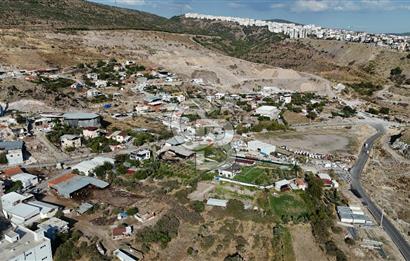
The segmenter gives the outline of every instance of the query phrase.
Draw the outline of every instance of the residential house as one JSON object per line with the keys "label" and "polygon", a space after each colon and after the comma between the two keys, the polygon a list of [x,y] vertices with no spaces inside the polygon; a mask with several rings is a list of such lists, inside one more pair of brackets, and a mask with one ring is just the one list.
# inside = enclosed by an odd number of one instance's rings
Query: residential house
{"label": "residential house", "polygon": [[141,150],[134,151],[130,153],[130,159],[133,160],[137,160],[139,161],[146,160],[150,159],[151,153],[151,151],[147,149],[139,149]]}
{"label": "residential house", "polygon": [[69,231],[69,229],[68,222],[65,221],[55,217],[51,217],[51,218],[37,225],[38,228],[43,230],[45,235],[50,239],[54,239],[57,234],[61,233],[65,233]]}
{"label": "residential house", "polygon": [[181,145],[185,143],[185,138],[181,136],[175,136],[169,139],[165,142],[165,146],[177,146]]}
{"label": "residential house", "polygon": [[318,173],[316,176],[322,180],[325,188],[338,188],[339,186],[338,182],[337,181],[332,179],[329,174],[323,173]]}
{"label": "residential house", "polygon": [[239,173],[241,169],[239,164],[235,163],[234,164],[230,164],[223,166],[219,168],[218,169],[218,175],[221,176],[228,178],[234,178],[236,174],[238,174]]}
{"label": "residential house", "polygon": [[130,141],[131,141],[132,137],[128,135],[125,131],[116,131],[107,137],[109,138],[116,141],[120,143],[126,143]]}
{"label": "residential house", "polygon": [[3,209],[3,213],[5,217],[9,219],[13,224],[20,225],[30,225],[37,221],[45,218],[49,218],[55,215],[58,210],[58,206],[53,205],[49,203],[44,202],[35,200],[32,195],[24,195],[13,192],[1,196],[1,200]]}
{"label": "residential house", "polygon": [[114,159],[107,157],[95,157],[94,159],[83,161],[78,164],[73,166],[72,169],[75,170],[79,171],[79,173],[89,176],[93,171],[96,168],[103,165],[107,162],[111,164],[112,165],[114,165],[115,162]]}
{"label": "residential house", "polygon": [[22,164],[24,163],[24,150],[25,146],[23,141],[0,141],[0,153],[2,152],[6,154],[7,161],[9,165],[13,165]]}
{"label": "residential house", "polygon": [[96,88],[104,88],[108,86],[108,81],[104,80],[96,80],[95,83]]}
{"label": "residential house", "polygon": [[82,134],[85,139],[93,139],[99,137],[101,135],[101,131],[96,127],[88,127],[83,129]]}
{"label": "residential house", "polygon": [[165,147],[160,153],[160,157],[165,160],[174,161],[187,160],[191,158],[195,155],[195,152],[188,149],[182,146],[173,146],[169,147]]}
{"label": "residential house", "polygon": [[94,88],[92,89],[87,90],[86,97],[89,99],[96,98],[102,96],[104,96],[104,94],[100,91]]}
{"label": "residential house", "polygon": [[279,100],[285,104],[287,104],[291,103],[292,99],[292,98],[291,94],[284,94],[280,96]]}
{"label": "residential house", "polygon": [[70,148],[77,148],[81,147],[82,143],[81,140],[81,136],[78,135],[66,134],[60,137],[61,148],[64,150]]}
{"label": "residential house", "polygon": [[33,231],[23,226],[15,226],[17,227],[8,230],[4,232],[4,238],[0,242],[0,246],[1,260],[10,261],[21,261],[25,260],[36,261],[53,261],[52,252],[50,240],[45,236],[43,231],[40,229],[36,231]]}
{"label": "residential house", "polygon": [[119,240],[131,237],[131,236],[133,232],[133,228],[132,226],[128,226],[126,227],[117,227],[112,230],[112,236],[113,240]]}

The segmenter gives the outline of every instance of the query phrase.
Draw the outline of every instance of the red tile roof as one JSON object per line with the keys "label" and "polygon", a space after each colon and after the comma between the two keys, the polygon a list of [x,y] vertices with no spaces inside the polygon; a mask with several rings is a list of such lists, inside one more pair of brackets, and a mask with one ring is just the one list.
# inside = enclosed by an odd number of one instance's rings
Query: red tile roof
{"label": "red tile roof", "polygon": [[113,236],[117,236],[124,235],[126,232],[126,228],[124,227],[117,227],[113,229],[112,232]]}
{"label": "red tile roof", "polygon": [[3,171],[3,174],[8,177],[10,177],[17,174],[21,173],[25,173],[24,172],[20,167],[13,167],[15,168],[10,168]]}
{"label": "red tile roof", "polygon": [[71,179],[76,176],[76,175],[72,173],[69,173],[65,174],[48,182],[48,186],[50,187],[66,181]]}

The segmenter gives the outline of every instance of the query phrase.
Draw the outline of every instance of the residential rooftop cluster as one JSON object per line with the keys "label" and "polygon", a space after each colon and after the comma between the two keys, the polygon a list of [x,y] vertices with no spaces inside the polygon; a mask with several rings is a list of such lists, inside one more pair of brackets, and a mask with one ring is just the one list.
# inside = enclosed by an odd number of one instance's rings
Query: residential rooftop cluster
{"label": "residential rooftop cluster", "polygon": [[306,38],[313,38],[329,40],[336,40],[350,42],[357,42],[376,45],[377,46],[388,47],[402,51],[410,50],[410,37],[388,34],[381,34],[362,32],[358,32],[350,30],[325,28],[311,24],[306,25],[291,23],[285,23],[270,21],[247,18],[208,15],[193,13],[188,13],[184,15],[187,18],[213,20],[234,22],[244,26],[248,26],[267,27],[270,32],[278,33],[282,33],[293,39]]}

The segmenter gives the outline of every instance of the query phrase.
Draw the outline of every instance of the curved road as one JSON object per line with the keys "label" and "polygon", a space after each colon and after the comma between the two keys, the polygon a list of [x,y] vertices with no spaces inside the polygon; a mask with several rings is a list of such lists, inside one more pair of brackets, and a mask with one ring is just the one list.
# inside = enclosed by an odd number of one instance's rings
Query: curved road
{"label": "curved road", "polygon": [[[360,179],[362,172],[367,161],[369,156],[367,152],[371,150],[375,141],[384,134],[384,128],[382,124],[373,126],[377,129],[377,133],[372,136],[366,140],[367,147],[363,146],[363,147],[354,166],[351,170],[352,180],[351,184],[351,188],[354,189],[361,198],[364,204],[367,205],[369,212],[374,216],[375,220],[379,223],[381,219],[382,214],[382,210],[377,207],[371,200],[365,192],[361,184]],[[395,244],[402,254],[406,261],[410,261],[410,248],[409,244],[406,240],[386,216],[383,215],[382,226],[386,232]]]}

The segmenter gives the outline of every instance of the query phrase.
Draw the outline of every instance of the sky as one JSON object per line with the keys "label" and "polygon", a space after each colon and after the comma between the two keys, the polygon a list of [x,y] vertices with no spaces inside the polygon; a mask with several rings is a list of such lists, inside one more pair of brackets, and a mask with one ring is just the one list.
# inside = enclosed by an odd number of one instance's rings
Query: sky
{"label": "sky", "polygon": [[410,32],[410,0],[91,0],[94,2],[144,11],[156,14],[161,16],[170,17],[190,12],[213,15],[232,16],[259,19],[284,19],[304,24],[313,24],[333,28],[340,28],[377,33],[395,33]]}

